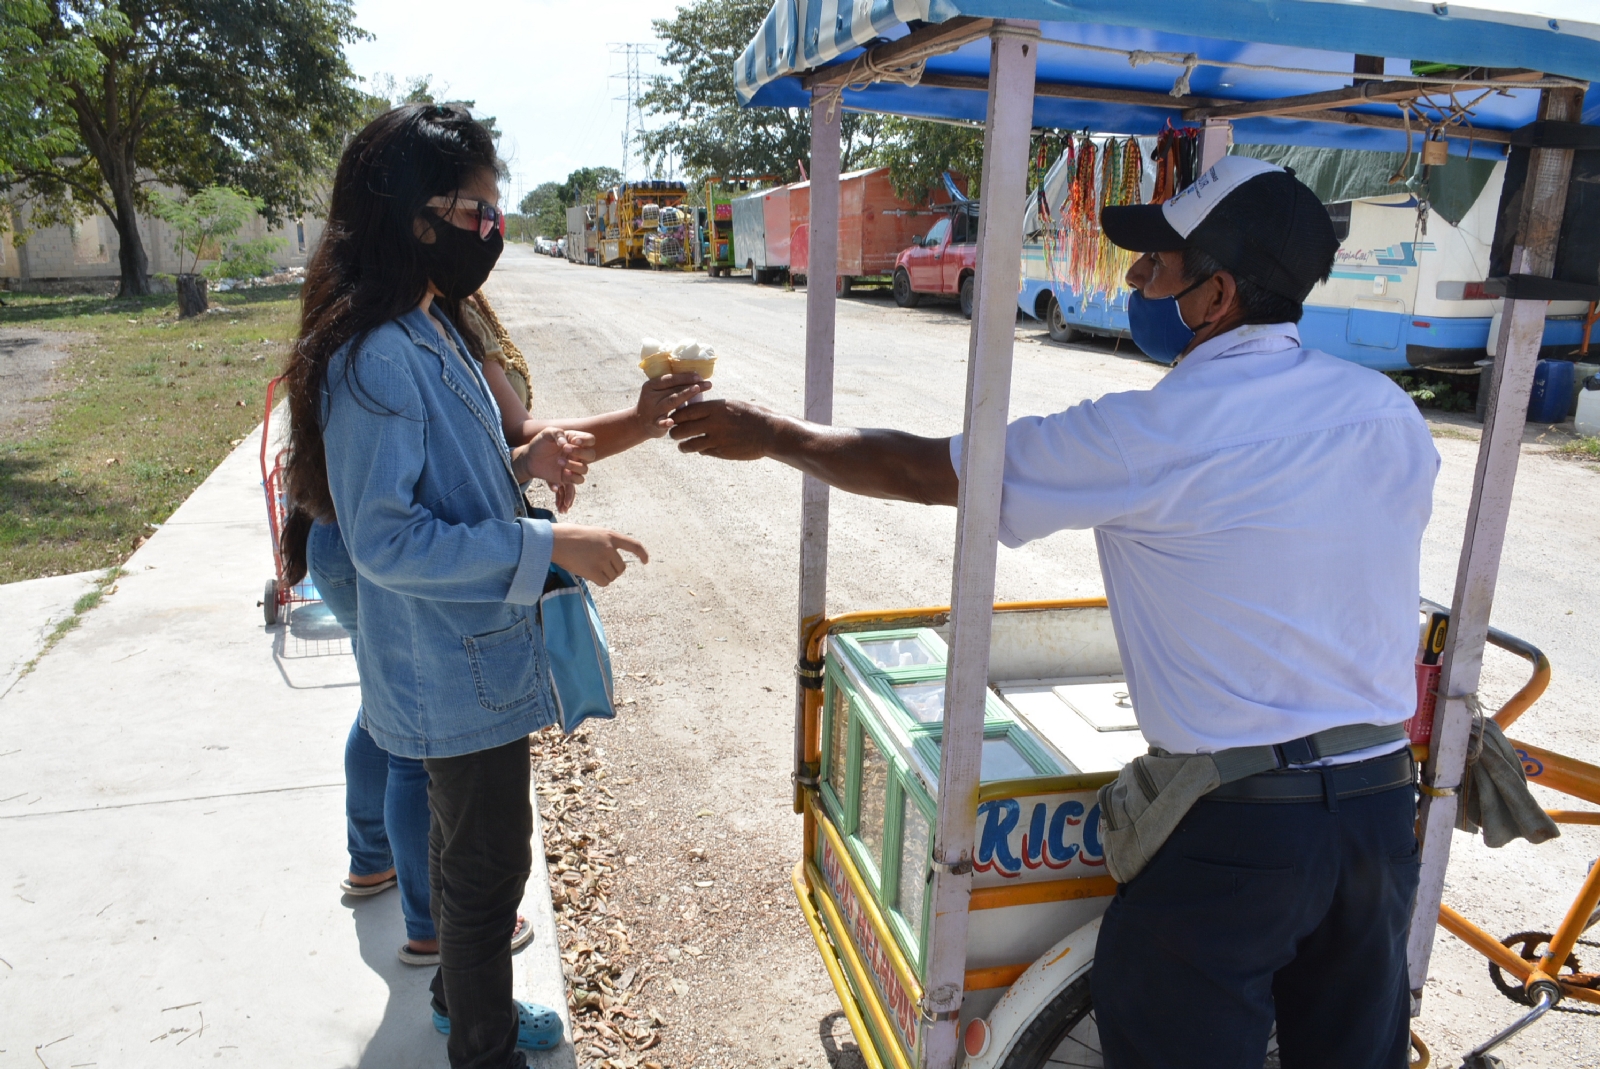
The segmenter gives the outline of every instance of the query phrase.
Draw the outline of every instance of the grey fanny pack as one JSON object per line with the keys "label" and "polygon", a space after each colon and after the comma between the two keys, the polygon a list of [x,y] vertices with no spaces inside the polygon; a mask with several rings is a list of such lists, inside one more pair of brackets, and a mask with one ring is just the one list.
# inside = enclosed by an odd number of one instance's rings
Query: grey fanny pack
{"label": "grey fanny pack", "polygon": [[1115,781],[1099,789],[1100,833],[1107,870],[1119,884],[1136,878],[1197,801],[1220,786],[1262,773],[1406,739],[1402,725],[1381,726],[1361,724],[1338,727],[1278,745],[1232,748],[1208,754],[1171,754],[1156,748],[1125,765]]}

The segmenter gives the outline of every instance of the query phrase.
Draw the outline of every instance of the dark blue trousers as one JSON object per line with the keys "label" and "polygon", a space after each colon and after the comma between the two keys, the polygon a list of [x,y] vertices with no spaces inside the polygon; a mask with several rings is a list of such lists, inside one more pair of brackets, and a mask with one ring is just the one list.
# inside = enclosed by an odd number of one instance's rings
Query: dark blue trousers
{"label": "dark blue trousers", "polygon": [[1091,979],[1094,1005],[1107,1069],[1261,1069],[1275,1020],[1282,1069],[1402,1069],[1408,1064],[1409,1006],[1405,940],[1419,875],[1414,788],[1407,786],[1365,796],[1309,803],[1206,801],[1197,804],[1143,872],[1119,890],[1104,916]]}

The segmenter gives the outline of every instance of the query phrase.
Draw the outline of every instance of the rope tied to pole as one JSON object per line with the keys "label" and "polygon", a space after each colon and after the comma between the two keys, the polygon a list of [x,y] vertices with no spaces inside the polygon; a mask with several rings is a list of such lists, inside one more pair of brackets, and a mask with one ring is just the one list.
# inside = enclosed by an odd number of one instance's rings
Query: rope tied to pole
{"label": "rope tied to pole", "polygon": [[927,61],[926,57],[909,62],[883,63],[876,58],[875,49],[866,52],[860,59],[861,71],[856,78],[839,84],[828,91],[826,119],[830,124],[834,121],[845,90],[860,91],[878,82],[886,82],[913,87],[919,85],[926,68]]}

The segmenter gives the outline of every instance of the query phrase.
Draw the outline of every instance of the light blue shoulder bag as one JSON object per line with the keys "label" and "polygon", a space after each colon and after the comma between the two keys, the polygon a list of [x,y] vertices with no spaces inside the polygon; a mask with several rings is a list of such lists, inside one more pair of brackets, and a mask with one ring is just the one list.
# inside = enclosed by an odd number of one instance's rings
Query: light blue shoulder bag
{"label": "light blue shoulder bag", "polygon": [[[552,563],[538,610],[549,664],[553,692],[563,730],[569,734],[588,718],[614,719],[612,666],[603,625],[587,582]],[[537,518],[553,518],[545,509],[533,510]]]}

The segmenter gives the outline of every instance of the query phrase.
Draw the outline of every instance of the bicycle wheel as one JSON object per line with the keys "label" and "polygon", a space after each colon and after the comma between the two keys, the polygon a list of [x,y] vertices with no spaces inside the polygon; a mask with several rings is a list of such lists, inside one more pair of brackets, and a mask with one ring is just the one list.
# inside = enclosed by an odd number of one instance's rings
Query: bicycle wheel
{"label": "bicycle wheel", "polygon": [[[999,1069],[1103,1069],[1104,1063],[1090,990],[1090,978],[1087,974],[1075,980],[1054,997],[1024,1029]],[[1275,1029],[1269,1039],[1263,1069],[1279,1069],[1280,1062]]]}

